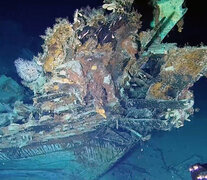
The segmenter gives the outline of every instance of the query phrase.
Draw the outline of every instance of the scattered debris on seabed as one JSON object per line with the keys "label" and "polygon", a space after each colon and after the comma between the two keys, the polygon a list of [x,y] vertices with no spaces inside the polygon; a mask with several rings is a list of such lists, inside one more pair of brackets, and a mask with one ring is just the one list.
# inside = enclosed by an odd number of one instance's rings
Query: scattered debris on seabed
{"label": "scattered debris on seabed", "polygon": [[[182,6],[184,0],[165,0],[153,1],[155,7],[153,25],[151,30],[141,31],[141,15],[132,8],[133,0],[104,0],[103,8],[95,9],[87,8],[74,11],[74,22],[70,23],[67,19],[57,19],[56,23],[52,28],[48,28],[44,36],[43,53],[30,60],[17,59],[15,63],[18,73],[22,79],[22,84],[34,91],[33,104],[25,104],[20,98],[14,101],[0,102],[0,142],[0,157],[2,161],[25,158],[57,151],[70,151],[74,153],[76,163],[84,164],[88,172],[93,172],[86,178],[93,179],[107,170],[139,141],[149,140],[152,130],[169,130],[183,126],[185,120],[189,120],[189,116],[194,113],[193,104],[193,94],[189,89],[201,77],[207,75],[207,50],[206,46],[196,47],[187,47],[179,48],[173,43],[161,43],[164,38],[177,23],[181,31],[181,21],[186,11]],[[7,91],[10,85],[4,83],[6,77],[1,77],[0,87]],[[99,170],[94,171],[95,164]]]}

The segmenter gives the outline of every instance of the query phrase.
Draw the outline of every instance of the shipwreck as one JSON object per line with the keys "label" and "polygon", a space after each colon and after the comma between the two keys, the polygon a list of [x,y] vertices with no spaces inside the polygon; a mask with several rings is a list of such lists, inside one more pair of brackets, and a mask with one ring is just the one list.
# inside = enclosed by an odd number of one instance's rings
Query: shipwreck
{"label": "shipwreck", "polygon": [[[4,100],[0,102],[0,170],[55,170],[67,169],[66,175],[74,179],[95,179],[108,170],[134,146],[139,142],[149,140],[153,130],[162,130],[166,131],[183,126],[185,121],[194,113],[193,104],[194,104],[193,93],[190,89],[197,80],[207,74],[207,46],[195,47],[188,46],[181,48],[177,47],[175,43],[162,43],[162,41],[174,26],[178,25],[178,29],[182,31],[183,17],[187,10],[183,5],[183,0],[154,0],[154,18],[151,29],[141,31],[141,15],[133,9],[133,0],[104,0],[103,7],[96,9],[87,8],[74,11],[74,20],[71,24],[67,19],[58,19],[54,27],[47,29],[44,37],[43,52],[31,60],[19,59],[15,60],[15,65],[18,73],[22,80],[22,84],[33,91],[33,104],[28,104],[21,101],[21,90],[17,92],[18,98],[9,105]],[[8,78],[2,77],[8,83]]]}

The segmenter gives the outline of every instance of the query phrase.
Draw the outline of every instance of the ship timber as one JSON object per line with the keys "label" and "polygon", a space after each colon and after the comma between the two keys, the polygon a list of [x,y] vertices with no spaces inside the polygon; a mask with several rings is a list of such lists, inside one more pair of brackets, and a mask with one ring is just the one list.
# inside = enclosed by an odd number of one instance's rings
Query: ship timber
{"label": "ship timber", "polygon": [[162,43],[162,41],[173,27],[181,20],[187,9],[182,6],[184,0],[167,0],[153,1],[155,6],[153,29],[145,31],[141,29],[141,15],[132,8],[133,0],[123,0],[105,0],[102,8],[96,9],[85,8],[75,11],[73,25],[66,19],[58,19],[53,28],[48,28],[44,37],[43,52],[31,60],[17,59],[15,65],[18,73],[22,80],[22,84],[32,90],[34,95],[32,104],[27,104],[17,99],[11,106],[5,103],[0,102],[0,106],[5,108],[0,115],[0,174],[16,172],[24,174],[41,174],[45,172],[54,176],[56,172],[64,178],[87,180],[97,178],[107,171],[136,145],[140,142],[149,140],[153,130],[161,130],[168,131],[174,128],[182,127],[184,123],[194,112],[193,106],[194,102],[193,95],[190,87],[203,76],[207,76],[207,50],[206,46],[196,47],[188,47],[178,48],[175,43]]}

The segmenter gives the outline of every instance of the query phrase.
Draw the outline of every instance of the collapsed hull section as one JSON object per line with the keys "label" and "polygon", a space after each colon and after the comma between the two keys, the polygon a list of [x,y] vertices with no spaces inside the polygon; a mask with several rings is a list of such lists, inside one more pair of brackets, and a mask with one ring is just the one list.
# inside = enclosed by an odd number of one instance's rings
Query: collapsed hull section
{"label": "collapsed hull section", "polygon": [[6,171],[10,171],[10,178],[12,172],[18,172],[23,174],[21,175],[31,174],[39,171],[41,172],[56,173],[60,175],[64,173],[64,179],[70,178],[85,179],[94,179],[96,178],[105,172],[111,167],[125,154],[136,144],[136,140],[132,138],[125,132],[120,132],[107,128],[103,127],[93,132],[87,133],[80,135],[57,139],[47,141],[47,142],[34,143],[27,146],[21,148],[17,147],[1,149],[0,156],[0,162],[1,176],[6,176]]}

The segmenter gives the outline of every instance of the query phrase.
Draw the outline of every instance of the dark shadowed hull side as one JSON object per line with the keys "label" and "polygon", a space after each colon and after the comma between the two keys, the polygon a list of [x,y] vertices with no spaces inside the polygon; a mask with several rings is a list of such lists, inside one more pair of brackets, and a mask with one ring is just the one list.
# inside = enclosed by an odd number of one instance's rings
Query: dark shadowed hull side
{"label": "dark shadowed hull side", "polygon": [[26,178],[27,176],[32,177],[39,179],[61,177],[64,179],[95,179],[105,172],[111,168],[114,164],[118,160],[132,148],[136,141],[127,134],[127,133],[105,128],[101,128],[96,131],[79,135],[68,137],[66,138],[54,139],[47,142],[38,143],[34,143],[30,145],[19,148],[9,148],[1,149],[0,154],[0,176],[7,178],[13,178],[12,174],[15,174],[15,178]]}

